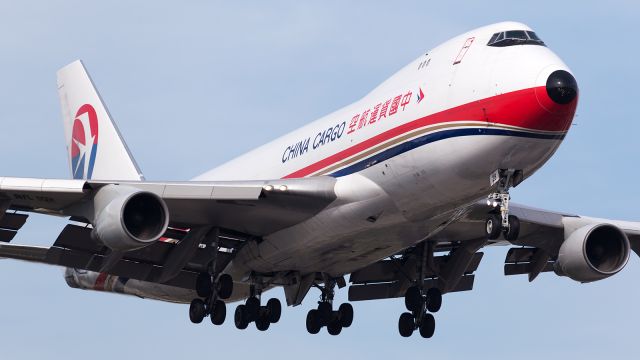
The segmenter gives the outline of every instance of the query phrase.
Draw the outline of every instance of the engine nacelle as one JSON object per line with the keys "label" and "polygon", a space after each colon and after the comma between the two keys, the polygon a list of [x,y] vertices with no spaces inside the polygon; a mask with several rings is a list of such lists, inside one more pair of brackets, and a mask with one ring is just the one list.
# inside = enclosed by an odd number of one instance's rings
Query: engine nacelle
{"label": "engine nacelle", "polygon": [[168,227],[169,217],[168,208],[162,199],[154,193],[140,190],[133,187],[120,185],[107,185],[98,191],[94,199],[94,209],[95,215],[93,223],[95,237],[112,250],[119,251],[130,251],[147,246],[156,241],[162,236]]}
{"label": "engine nacelle", "polygon": [[630,244],[626,234],[617,227],[610,224],[590,224],[582,227],[571,233],[561,246],[554,268],[556,274],[569,277],[574,280],[585,283],[604,279],[619,272],[627,264],[630,254]]}

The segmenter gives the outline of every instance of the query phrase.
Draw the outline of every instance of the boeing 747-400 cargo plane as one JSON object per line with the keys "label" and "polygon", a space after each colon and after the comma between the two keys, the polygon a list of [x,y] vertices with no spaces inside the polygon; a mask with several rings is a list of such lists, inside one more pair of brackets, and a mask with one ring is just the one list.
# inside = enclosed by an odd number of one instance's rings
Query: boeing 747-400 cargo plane
{"label": "boeing 747-400 cargo plane", "polygon": [[[409,337],[417,330],[426,339],[435,333],[434,315],[441,307],[443,294],[473,289],[474,274],[484,254],[478,250],[490,245],[507,245],[504,275],[526,274],[531,282],[542,272],[551,272],[581,282],[599,281],[615,274],[625,267],[631,251],[640,251],[640,223],[601,219],[530,208],[510,203],[509,190],[525,181],[553,155],[570,129],[578,101],[578,85],[570,70],[528,26],[508,21],[476,29],[456,37],[420,56],[358,101],[186,182],[146,181],[80,60],[61,68],[57,75],[72,180],[0,177],[0,256],[67,267],[65,277],[69,287],[112,292],[178,303],[188,303],[190,321],[200,324],[207,316],[215,326],[225,322],[228,302],[239,302],[233,317],[238,330],[252,323],[263,332],[280,319],[282,305],[277,298],[264,299],[267,290],[282,286],[288,306],[300,305],[313,286],[322,293],[317,307],[307,312],[306,329],[314,335],[324,327],[334,336],[353,323],[353,307],[348,303],[334,304],[335,289],[347,287],[350,302],[403,297],[407,309],[398,309],[400,336]],[[9,243],[31,212],[69,217],[69,222],[49,248]]]}

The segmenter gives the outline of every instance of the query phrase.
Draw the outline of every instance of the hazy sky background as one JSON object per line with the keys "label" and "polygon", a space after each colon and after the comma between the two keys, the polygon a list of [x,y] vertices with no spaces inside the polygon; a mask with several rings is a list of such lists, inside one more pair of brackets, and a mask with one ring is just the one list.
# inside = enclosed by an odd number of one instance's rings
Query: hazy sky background
{"label": "hazy sky background", "polygon": [[[575,124],[559,151],[544,168],[512,193],[515,201],[533,206],[609,218],[640,221],[639,156],[637,107],[640,79],[637,24],[640,5],[635,1],[577,2],[551,1],[470,1],[466,2],[390,1],[260,1],[104,2],[74,1],[0,1],[0,175],[69,178],[55,78],[55,70],[78,58],[83,59],[146,177],[153,180],[185,180],[355,100],[428,49],[464,31],[498,21],[511,20],[526,22],[574,70],[582,93]],[[445,295],[433,339],[399,337],[396,318],[405,310],[401,300],[355,303],[355,323],[338,337],[307,334],[304,323],[306,312],[315,305],[318,293],[313,289],[301,307],[284,309],[281,321],[264,334],[251,327],[243,332],[235,329],[231,315],[236,305],[229,306],[226,324],[214,328],[208,320],[197,326],[189,323],[187,306],[67,288],[59,268],[0,259],[0,356],[4,359],[81,358],[104,359],[139,356],[146,358],[291,358],[318,359],[355,357],[382,358],[414,356],[433,359],[480,358],[531,359],[568,357],[585,359],[636,358],[640,295],[640,263],[635,253],[622,273],[601,282],[583,285],[545,273],[529,285],[525,277],[505,277],[502,273],[506,248],[488,249],[477,273],[474,291]],[[65,222],[33,215],[14,243],[51,244]],[[347,297],[344,290],[337,294],[342,302]]]}

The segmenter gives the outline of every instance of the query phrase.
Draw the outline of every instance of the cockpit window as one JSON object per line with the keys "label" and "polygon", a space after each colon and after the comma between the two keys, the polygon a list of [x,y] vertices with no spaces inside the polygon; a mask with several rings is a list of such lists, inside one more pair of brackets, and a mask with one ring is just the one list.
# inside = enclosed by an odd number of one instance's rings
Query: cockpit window
{"label": "cockpit window", "polygon": [[496,33],[493,35],[487,44],[489,46],[499,47],[503,47],[517,45],[538,45],[545,46],[544,42],[532,31],[516,30],[510,30],[512,31],[507,31]]}

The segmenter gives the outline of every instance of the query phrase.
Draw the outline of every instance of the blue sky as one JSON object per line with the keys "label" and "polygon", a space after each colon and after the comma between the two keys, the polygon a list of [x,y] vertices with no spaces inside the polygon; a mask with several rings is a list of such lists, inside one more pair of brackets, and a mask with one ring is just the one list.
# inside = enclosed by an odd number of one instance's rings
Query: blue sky
{"label": "blue sky", "polygon": [[[158,2],[0,1],[0,175],[69,178],[54,71],[77,58],[83,59],[148,180],[185,180],[355,100],[423,52],[456,34],[497,21],[512,20],[526,22],[573,69],[582,92],[575,125],[557,154],[539,172],[512,192],[515,201],[538,207],[617,219],[640,220],[640,203],[636,107],[640,77],[636,24],[640,8],[634,1],[582,2],[539,1],[440,2],[310,1]],[[632,357],[637,336],[640,265],[635,253],[622,273],[604,281],[583,285],[546,273],[530,285],[524,277],[503,277],[502,264],[507,248],[488,249],[478,271],[474,291],[445,295],[443,309],[436,315],[436,334],[432,340],[399,338],[396,319],[403,310],[402,300],[356,303],[354,325],[338,337],[307,334],[303,324],[306,311],[314,305],[317,294],[312,292],[301,307],[285,309],[281,321],[266,332],[236,330],[229,318],[223,327],[190,324],[185,306],[72,289],[65,285],[61,269],[0,259],[0,346],[4,358],[27,359],[59,357],[109,359],[116,356],[245,358],[249,356],[318,359],[328,356],[383,358],[412,355],[441,359],[469,357],[534,359],[567,356],[589,359]],[[34,215],[14,242],[34,244],[51,244],[64,222]],[[346,290],[337,295],[344,301]]]}

